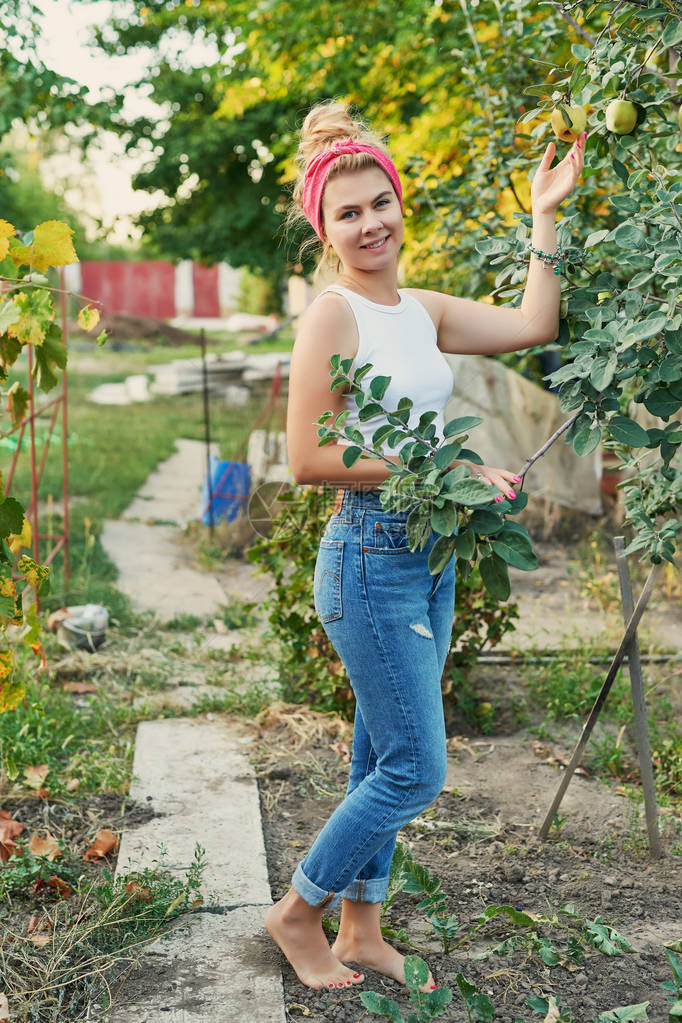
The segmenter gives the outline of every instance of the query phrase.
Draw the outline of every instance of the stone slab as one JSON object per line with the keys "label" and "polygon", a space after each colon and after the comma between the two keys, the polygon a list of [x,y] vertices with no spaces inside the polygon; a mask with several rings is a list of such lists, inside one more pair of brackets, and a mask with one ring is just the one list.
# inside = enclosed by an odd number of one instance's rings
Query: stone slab
{"label": "stone slab", "polygon": [[[175,441],[176,451],[150,474],[134,500],[123,513],[121,518],[128,521],[139,519],[144,520],[155,519],[164,522],[176,522],[179,526],[199,518],[200,492],[206,472],[206,447],[204,442],[182,438]],[[216,445],[211,445],[211,452],[218,454]]]}
{"label": "stone slab", "polygon": [[120,991],[112,988],[114,1007],[107,1018],[108,1023],[285,1023],[285,1016],[281,976],[275,950],[263,927],[261,907],[241,907],[219,915],[203,913],[183,919],[169,936],[161,939],[145,950],[136,969],[126,975]]}
{"label": "stone slab", "polygon": [[175,526],[150,525],[120,520],[104,520],[100,540],[108,555],[118,568],[117,587],[130,598],[133,609],[138,613],[150,611],[155,613],[161,621],[166,621],[182,613],[190,613],[200,616],[218,614],[220,605],[228,602],[227,594],[216,576],[209,572],[200,572],[183,563],[183,555],[176,541],[178,530]]}
{"label": "stone slab", "polygon": [[240,735],[227,721],[177,718],[140,723],[137,734],[130,794],[137,802],[150,806],[159,815],[133,831],[124,834],[119,851],[117,873],[124,873],[150,866],[159,856],[160,844],[168,850],[163,859],[168,868],[182,876],[193,861],[196,842],[204,846],[207,865],[202,888],[205,904],[212,900],[223,907],[247,904],[265,906],[271,903],[256,776],[248,758],[251,750],[250,741]]}

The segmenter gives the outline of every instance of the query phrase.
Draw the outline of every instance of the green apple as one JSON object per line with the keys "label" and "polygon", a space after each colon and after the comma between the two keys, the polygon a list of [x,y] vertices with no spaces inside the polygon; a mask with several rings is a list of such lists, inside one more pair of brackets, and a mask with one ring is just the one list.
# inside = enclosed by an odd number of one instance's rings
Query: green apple
{"label": "green apple", "polygon": [[[564,104],[560,104],[553,110],[550,121],[555,136],[563,141],[573,142],[584,132],[587,121],[587,113],[584,107],[578,106],[567,106]],[[571,128],[567,125],[561,112],[561,108],[567,112],[571,122]]]}
{"label": "green apple", "polygon": [[615,99],[608,106],[605,113],[607,130],[622,135],[631,133],[637,122],[637,109],[633,103],[627,100],[619,99]]}

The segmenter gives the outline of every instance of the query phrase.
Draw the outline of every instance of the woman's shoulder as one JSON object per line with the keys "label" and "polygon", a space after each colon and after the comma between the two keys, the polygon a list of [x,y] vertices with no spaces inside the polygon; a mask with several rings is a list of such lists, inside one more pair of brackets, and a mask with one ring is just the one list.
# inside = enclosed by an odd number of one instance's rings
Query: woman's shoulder
{"label": "woman's shoulder", "polygon": [[[343,346],[343,355],[348,354],[357,344],[358,338],[355,317],[347,301],[335,291],[323,291],[315,297],[298,319],[296,326],[296,340],[306,338],[317,344],[322,340],[332,345]],[[337,346],[334,351],[340,351]]]}

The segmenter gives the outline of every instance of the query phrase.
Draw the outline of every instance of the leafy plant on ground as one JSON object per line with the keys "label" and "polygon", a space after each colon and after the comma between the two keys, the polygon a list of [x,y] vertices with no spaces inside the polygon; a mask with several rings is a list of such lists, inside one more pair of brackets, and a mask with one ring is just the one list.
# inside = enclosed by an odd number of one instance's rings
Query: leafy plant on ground
{"label": "leafy plant on ground", "polygon": [[385,1017],[392,1023],[426,1023],[430,1020],[442,1015],[452,1000],[452,993],[448,987],[439,987],[432,991],[424,992],[419,989],[428,983],[429,969],[424,960],[417,956],[405,956],[404,972],[406,988],[416,1011],[404,1017],[399,1006],[394,1000],[370,991],[360,993],[360,999],[364,1007],[374,1014]]}
{"label": "leafy plant on ground", "polygon": [[[678,1023],[682,1018],[682,965],[678,957],[671,948],[666,948],[665,950],[673,975],[673,979],[662,984],[662,987],[673,996],[669,1013],[669,1019],[670,1023]],[[682,943],[678,942],[677,945],[682,947]]]}
{"label": "leafy plant on ground", "polygon": [[71,898],[58,901],[51,909],[44,909],[35,931],[48,939],[39,943],[24,934],[7,934],[9,940],[0,944],[0,971],[5,991],[15,1012],[33,1023],[54,1023],[66,1019],[84,1019],[93,1005],[100,1004],[105,1010],[111,1006],[110,983],[121,970],[130,968],[139,956],[143,945],[163,933],[172,921],[183,913],[194,910],[201,904],[200,885],[205,865],[203,848],[196,844],[193,861],[183,879],[169,872],[163,861],[163,855],[150,868],[82,887]]}
{"label": "leafy plant on ground", "polygon": [[439,878],[431,876],[427,868],[419,864],[410,857],[404,860],[402,870],[404,880],[403,889],[406,893],[426,896],[417,905],[417,909],[424,910],[436,934],[442,942],[444,953],[448,953],[458,930],[458,921],[455,915],[448,912],[447,897],[442,890],[442,883]]}

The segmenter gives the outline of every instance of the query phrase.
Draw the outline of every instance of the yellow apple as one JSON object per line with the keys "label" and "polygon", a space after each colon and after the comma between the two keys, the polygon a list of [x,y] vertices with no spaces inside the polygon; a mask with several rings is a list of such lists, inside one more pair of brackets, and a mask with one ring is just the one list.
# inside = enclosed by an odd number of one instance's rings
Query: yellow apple
{"label": "yellow apple", "polygon": [[629,134],[634,128],[637,122],[637,110],[634,104],[629,101],[621,99],[615,99],[608,106],[605,113],[606,121],[606,126],[608,130],[620,135]]}
{"label": "yellow apple", "polygon": [[[551,117],[551,125],[556,137],[564,141],[574,142],[582,133],[585,129],[587,121],[587,112],[583,107],[577,106],[567,106],[564,104],[560,104],[553,111]],[[561,106],[565,110],[571,121],[571,128],[567,126],[561,111]]]}
{"label": "yellow apple", "polygon": [[655,44],[647,50],[643,63],[646,68],[659,69],[664,69],[667,67],[666,56],[666,51],[663,49],[656,49]]}

